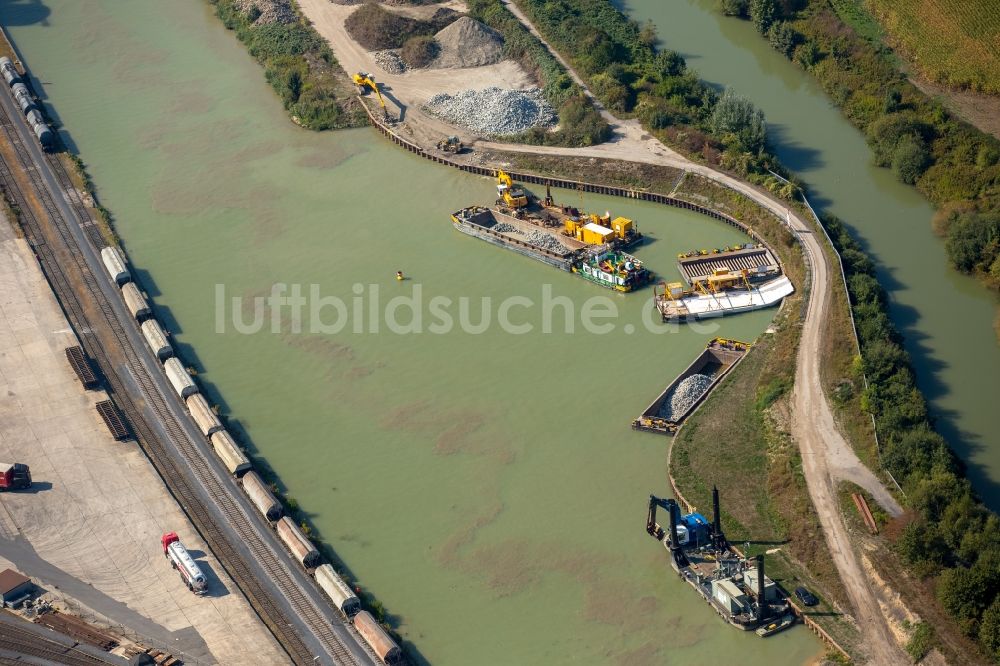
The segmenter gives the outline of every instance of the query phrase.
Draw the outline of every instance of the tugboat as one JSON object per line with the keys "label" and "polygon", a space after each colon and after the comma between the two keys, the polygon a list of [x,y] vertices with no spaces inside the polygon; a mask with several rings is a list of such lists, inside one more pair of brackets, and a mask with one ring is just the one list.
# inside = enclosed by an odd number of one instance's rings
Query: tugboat
{"label": "tugboat", "polygon": [[599,249],[595,252],[588,252],[573,268],[573,272],[588,280],[613,290],[623,292],[631,292],[653,281],[654,277],[636,257],[619,250],[605,250]]}

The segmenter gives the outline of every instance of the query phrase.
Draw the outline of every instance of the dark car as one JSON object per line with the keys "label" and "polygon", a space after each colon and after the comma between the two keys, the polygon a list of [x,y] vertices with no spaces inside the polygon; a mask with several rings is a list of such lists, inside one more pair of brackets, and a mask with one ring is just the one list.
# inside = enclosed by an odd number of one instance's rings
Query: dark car
{"label": "dark car", "polygon": [[801,603],[808,607],[815,606],[818,602],[817,597],[804,587],[800,587],[796,588],[794,593]]}

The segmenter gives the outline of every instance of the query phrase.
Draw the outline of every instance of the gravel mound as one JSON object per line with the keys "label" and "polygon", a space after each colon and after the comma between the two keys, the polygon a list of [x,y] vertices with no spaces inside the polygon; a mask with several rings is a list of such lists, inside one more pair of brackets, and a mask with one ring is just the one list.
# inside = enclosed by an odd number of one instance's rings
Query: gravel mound
{"label": "gravel mound", "polygon": [[406,63],[402,60],[397,52],[393,50],[383,50],[372,53],[376,63],[383,71],[389,74],[403,74],[407,69]]}
{"label": "gravel mound", "polygon": [[454,68],[482,66],[497,63],[502,59],[503,39],[499,33],[472,18],[463,16],[435,34],[435,39],[440,47],[440,53],[429,66],[435,68]]}
{"label": "gravel mound", "polygon": [[570,253],[569,249],[550,235],[540,231],[530,231],[525,238],[526,242],[542,249],[561,255],[566,255]]}
{"label": "gravel mound", "polygon": [[554,125],[556,114],[544,99],[539,88],[522,91],[491,87],[479,91],[469,90],[450,95],[444,92],[433,96],[424,107],[427,111],[449,122],[486,136],[517,134],[533,127]]}
{"label": "gravel mound", "polygon": [[677,420],[707,391],[713,380],[710,376],[699,374],[694,374],[681,381],[674,389],[664,402],[659,411],[658,417],[668,420]]}
{"label": "gravel mound", "polygon": [[519,229],[508,223],[502,222],[493,226],[492,230],[499,233],[510,233],[523,234]]}
{"label": "gravel mound", "polygon": [[288,0],[236,0],[235,5],[236,9],[245,15],[249,15],[255,11],[260,13],[258,17],[253,23],[254,27],[274,23],[288,24],[297,20]]}

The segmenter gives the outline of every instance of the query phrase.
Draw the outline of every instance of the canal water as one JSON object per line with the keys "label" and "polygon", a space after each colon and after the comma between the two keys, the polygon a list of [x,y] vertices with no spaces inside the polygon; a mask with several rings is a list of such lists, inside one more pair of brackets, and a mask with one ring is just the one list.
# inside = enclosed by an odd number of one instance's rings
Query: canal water
{"label": "canal water", "polygon": [[[82,155],[147,290],[211,398],[272,468],[362,586],[381,601],[418,658],[434,664],[520,664],[805,663],[821,648],[802,627],[767,642],[731,629],[669,571],[664,551],[643,532],[648,493],[667,494],[664,439],[630,431],[629,423],[715,334],[750,340],[762,333],[774,312],[753,313],[698,327],[647,330],[650,291],[621,296],[453,230],[449,212],[493,199],[493,183],[420,160],[392,146],[371,129],[313,135],[292,125],[255,64],[200,0],[82,3],[75,0],[0,3],[0,22],[9,29],[72,146]],[[556,192],[567,204],[634,217],[651,240],[639,253],[653,269],[673,279],[676,252],[694,247],[714,247],[745,240],[735,229],[692,213],[579,193]],[[308,301],[294,322],[291,307],[264,309],[257,333],[254,299],[271,294],[275,284],[301,289]],[[491,320],[481,327],[484,297]]]}
{"label": "canal water", "polygon": [[939,428],[969,467],[968,474],[979,492],[994,509],[1000,508],[1000,432],[995,425],[996,394],[1000,391],[1000,351],[993,328],[997,299],[977,282],[948,268],[943,241],[932,234],[930,222],[934,210],[914,188],[899,183],[889,170],[874,167],[863,135],[848,123],[812,77],[768,46],[748,21],[722,16],[716,0],[617,0],[624,11],[640,22],[652,20],[665,47],[678,51],[704,80],[721,87],[730,86],[753,101],[766,114],[772,144],[779,158],[807,184],[816,211],[832,213],[844,220],[878,263],[880,280],[890,293],[892,318],[903,334],[916,369],[919,385],[929,400]]}

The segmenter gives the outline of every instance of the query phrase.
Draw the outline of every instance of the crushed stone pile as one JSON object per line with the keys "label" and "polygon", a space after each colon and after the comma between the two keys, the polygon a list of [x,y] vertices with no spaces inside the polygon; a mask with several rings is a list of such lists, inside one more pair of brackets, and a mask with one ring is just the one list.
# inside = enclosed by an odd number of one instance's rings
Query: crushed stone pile
{"label": "crushed stone pile", "polygon": [[260,13],[258,17],[252,25],[257,26],[275,23],[286,24],[296,21],[296,16],[290,5],[289,0],[236,0],[235,7],[246,16],[255,11]]}
{"label": "crushed stone pile", "polygon": [[664,401],[659,411],[658,416],[669,421],[675,420],[681,417],[708,389],[712,382],[712,377],[701,374],[694,374],[681,381]]}
{"label": "crushed stone pile", "polygon": [[556,239],[550,235],[540,231],[531,231],[526,236],[526,242],[542,249],[561,255],[569,254],[570,250]]}
{"label": "crushed stone pile", "polygon": [[508,223],[501,222],[493,226],[492,230],[499,233],[510,233],[523,234],[520,230]]}
{"label": "crushed stone pile", "polygon": [[442,93],[433,96],[424,107],[428,112],[449,122],[485,136],[509,135],[519,133],[534,127],[554,125],[557,116],[544,99],[541,90],[536,88],[523,91],[491,87],[481,90],[466,90],[453,95]]}
{"label": "crushed stone pile", "polygon": [[401,58],[398,52],[394,50],[381,50],[373,53],[374,62],[385,72],[389,74],[404,74],[407,70],[407,65]]}
{"label": "crushed stone pile", "polygon": [[433,68],[454,68],[483,66],[499,62],[503,57],[503,38],[499,33],[478,21],[467,16],[463,16],[438,32],[434,37],[439,46],[439,53],[429,66]]}

